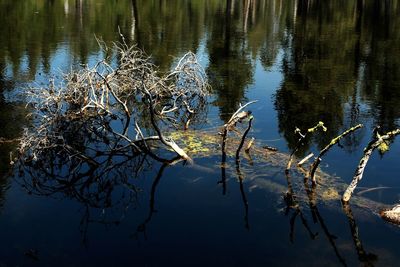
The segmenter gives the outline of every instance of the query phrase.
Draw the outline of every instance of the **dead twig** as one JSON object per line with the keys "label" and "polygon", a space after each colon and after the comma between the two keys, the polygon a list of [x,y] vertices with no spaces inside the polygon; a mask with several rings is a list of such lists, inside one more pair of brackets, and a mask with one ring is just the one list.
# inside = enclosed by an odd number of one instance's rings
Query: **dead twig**
{"label": "dead twig", "polygon": [[320,121],[320,122],[313,127],[308,129],[306,133],[303,134],[300,129],[296,127],[295,131],[295,134],[299,135],[299,139],[298,140],[295,148],[290,155],[286,167],[285,171],[286,173],[290,170],[294,155],[299,149],[303,143],[306,138],[311,134],[315,132],[316,130],[321,129],[325,132],[327,129],[324,125],[324,123]]}

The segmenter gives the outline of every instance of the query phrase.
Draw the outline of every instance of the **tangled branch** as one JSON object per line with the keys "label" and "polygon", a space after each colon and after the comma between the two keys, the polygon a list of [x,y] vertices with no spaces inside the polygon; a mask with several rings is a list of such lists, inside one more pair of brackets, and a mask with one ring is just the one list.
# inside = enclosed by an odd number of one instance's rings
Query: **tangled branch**
{"label": "tangled branch", "polygon": [[[89,151],[101,149],[102,153],[109,154],[116,152],[129,155],[148,154],[159,160],[163,160],[153,152],[153,148],[148,142],[161,144],[184,159],[190,161],[190,157],[165,133],[174,129],[187,127],[190,122],[199,122],[205,118],[206,99],[208,92],[208,85],[206,75],[193,53],[189,52],[182,57],[172,71],[163,76],[159,76],[156,67],[151,63],[151,59],[135,47],[129,47],[125,43],[114,46],[114,56],[119,59],[115,67],[106,58],[98,62],[92,67],[86,66],[83,69],[66,74],[58,87],[52,79],[46,88],[32,88],[28,90],[29,105],[34,111],[31,115],[34,119],[34,126],[26,130],[20,141],[19,154],[23,160],[38,160],[48,153],[48,149],[56,149],[69,153],[74,150],[73,157],[92,162],[92,164],[100,164]],[[79,139],[84,143],[79,145]]]}

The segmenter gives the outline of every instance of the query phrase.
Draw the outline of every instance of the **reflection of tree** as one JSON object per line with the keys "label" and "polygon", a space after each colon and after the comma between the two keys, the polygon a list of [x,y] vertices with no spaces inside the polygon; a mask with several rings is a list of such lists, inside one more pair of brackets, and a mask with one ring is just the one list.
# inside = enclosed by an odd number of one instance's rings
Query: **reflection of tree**
{"label": "reflection of tree", "polygon": [[[0,39],[0,61],[6,61],[11,64],[14,77],[24,74],[24,78],[33,79],[41,64],[46,72],[50,70],[50,61],[56,50],[65,43],[69,44],[73,57],[85,65],[90,54],[99,51],[99,47],[93,36],[95,34],[108,42],[118,40],[118,26],[120,26],[123,33],[127,35],[125,31],[131,23],[131,17],[129,1],[103,1],[100,6],[97,1],[90,0],[86,1],[38,1],[29,0],[25,1],[2,1],[0,5],[0,34],[4,37]],[[24,60],[27,65],[28,69],[20,69]],[[68,3],[66,8],[64,2]]]}
{"label": "reflection of tree", "polygon": [[397,1],[375,1],[365,1],[363,6],[361,19],[362,23],[361,32],[361,44],[364,49],[362,54],[364,66],[361,70],[363,75],[362,86],[362,97],[371,103],[370,108],[377,124],[382,126],[385,131],[395,129],[398,125],[397,120],[400,116],[400,109],[398,108],[400,104],[400,53],[399,46],[400,34],[398,30],[398,26],[400,22],[399,11],[400,13],[400,6]]}
{"label": "reflection of tree", "polygon": [[195,1],[165,0],[156,1],[138,0],[133,0],[132,5],[135,16],[135,41],[139,47],[152,54],[155,64],[160,66],[161,70],[168,70],[173,62],[175,56],[179,56],[180,54],[189,50],[197,51],[200,41],[204,34],[204,26],[206,7],[199,2]]}
{"label": "reflection of tree", "polygon": [[221,9],[216,17],[210,33],[210,37],[207,45],[210,62],[207,71],[210,78],[210,82],[217,97],[216,103],[220,108],[220,115],[225,122],[237,108],[244,97],[244,92],[247,86],[252,82],[253,68],[247,49],[246,40],[245,42],[243,33],[240,29],[239,21],[241,13],[238,7],[233,5],[235,1],[227,0],[224,13]]}
{"label": "reflection of tree", "polygon": [[283,42],[283,48],[284,54],[282,64],[282,69],[284,73],[284,80],[280,89],[276,92],[275,106],[278,112],[279,127],[288,141],[290,149],[295,145],[295,140],[292,133],[295,126],[303,128],[310,127],[318,121],[323,121],[329,130],[327,135],[318,140],[319,144],[327,143],[340,129],[344,122],[344,103],[351,97],[356,79],[354,57],[355,51],[358,47],[356,35],[349,34],[354,28],[354,4],[350,2],[346,4],[333,2],[323,4],[319,1],[298,1],[296,20]]}
{"label": "reflection of tree", "polygon": [[[399,16],[400,8],[396,1],[357,1],[343,3],[339,1],[328,2],[303,0],[298,2],[293,24],[289,24],[287,36],[283,39],[284,55],[282,65],[284,73],[284,80],[276,95],[275,104],[278,113],[280,130],[289,142],[289,147],[293,147],[294,141],[291,133],[294,126],[303,127],[308,127],[316,121],[323,120],[330,130],[330,135],[335,135],[344,123],[347,127],[359,123],[362,118],[359,102],[359,96],[369,104],[374,121],[388,131],[397,127],[396,121],[400,116],[399,106],[400,102],[399,86],[400,68],[399,63],[400,53],[398,49],[399,32],[395,27],[400,23]],[[344,144],[349,150],[359,141],[354,139]],[[344,103],[348,103],[349,108],[345,109]],[[332,136],[326,136],[326,141]]]}

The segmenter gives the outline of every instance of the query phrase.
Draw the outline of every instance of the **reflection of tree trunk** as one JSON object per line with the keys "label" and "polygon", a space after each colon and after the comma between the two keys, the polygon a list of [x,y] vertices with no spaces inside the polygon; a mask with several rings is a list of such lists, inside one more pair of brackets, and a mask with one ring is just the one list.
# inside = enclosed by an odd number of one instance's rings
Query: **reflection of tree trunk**
{"label": "reflection of tree trunk", "polygon": [[138,46],[138,47],[142,48],[141,45],[140,31],[139,18],[137,5],[137,1],[135,0],[133,0],[131,1],[132,5],[132,22],[131,39],[134,40],[136,36],[136,43]]}
{"label": "reflection of tree trunk", "polygon": [[247,32],[248,22],[248,18],[250,10],[250,3],[251,5],[250,1],[252,0],[245,0],[244,3],[245,1],[244,12],[244,17],[243,30],[245,34]]}
{"label": "reflection of tree trunk", "polygon": [[362,81],[359,81],[361,61],[361,32],[362,20],[363,14],[364,0],[357,0],[355,15],[355,32],[357,35],[357,39],[355,44],[354,53],[354,70],[355,80],[358,81],[354,87],[354,91],[352,97],[351,103],[350,118],[350,125],[355,124],[358,118],[359,111],[357,101],[357,94],[359,83]]}
{"label": "reflection of tree trunk", "polygon": [[229,55],[230,47],[230,37],[231,29],[230,31],[231,20],[231,16],[230,12],[233,6],[233,2],[235,2],[231,0],[227,0],[226,12],[225,25],[225,29],[224,36],[225,34],[224,45],[224,52],[227,57]]}
{"label": "reflection of tree trunk", "polygon": [[257,0],[252,0],[252,24],[253,26],[256,22],[256,10]]}
{"label": "reflection of tree trunk", "polygon": [[297,15],[306,16],[308,12],[309,1],[307,0],[299,0],[297,3],[297,9],[296,9],[298,13]]}
{"label": "reflection of tree trunk", "polygon": [[358,75],[361,57],[361,41],[360,43],[361,37],[361,32],[362,22],[363,12],[364,0],[357,0],[356,10],[355,19],[355,31],[357,35],[357,41],[356,41],[354,54],[355,58],[355,64],[354,75]]}
{"label": "reflection of tree trunk", "polygon": [[235,5],[235,1],[229,0],[227,0],[227,12],[229,9],[229,13],[227,13],[227,15],[230,14],[232,16],[234,13]]}
{"label": "reflection of tree trunk", "polygon": [[69,5],[68,0],[64,0],[64,12],[66,16],[69,14]]}
{"label": "reflection of tree trunk", "polygon": [[82,0],[75,0],[76,15],[77,14],[78,14],[80,23],[80,26],[83,27],[83,22],[82,7]]}
{"label": "reflection of tree trunk", "polygon": [[[294,4],[293,17],[293,25],[296,25],[297,13],[298,4],[298,0],[295,0]],[[280,2],[280,7],[282,6],[282,2]],[[279,15],[281,15],[281,11],[280,10]]]}

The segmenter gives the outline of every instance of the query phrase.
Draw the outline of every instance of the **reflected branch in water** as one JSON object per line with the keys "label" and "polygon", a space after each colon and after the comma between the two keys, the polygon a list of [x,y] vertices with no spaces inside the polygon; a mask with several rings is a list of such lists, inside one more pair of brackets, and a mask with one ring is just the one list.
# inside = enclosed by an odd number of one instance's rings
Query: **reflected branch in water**
{"label": "reflected branch in water", "polygon": [[319,222],[324,233],[332,247],[336,256],[340,262],[343,266],[347,266],[346,262],[342,256],[340,254],[335,242],[336,236],[332,235],[324,221],[324,220],[319,211],[316,202],[316,196],[317,198],[316,189],[316,184],[312,184],[311,189],[308,182],[308,178],[307,177],[303,180],[304,182],[304,186],[308,199],[309,206],[313,217],[314,223],[315,223]]}
{"label": "reflected branch in water", "polygon": [[221,180],[217,183],[222,183],[223,187],[223,195],[227,194],[226,193],[226,156],[227,158],[226,149],[226,144],[229,131],[236,130],[236,124],[242,122],[246,119],[249,119],[248,127],[243,134],[241,141],[236,152],[236,164],[238,165],[240,160],[239,158],[241,150],[243,146],[247,135],[251,128],[253,118],[250,111],[241,111],[246,107],[251,104],[252,104],[258,101],[251,101],[241,106],[234,112],[228,121],[223,127],[222,136],[222,142],[221,149],[222,153],[221,164]]}
{"label": "reflected branch in water", "polygon": [[378,260],[378,256],[372,253],[367,253],[364,249],[361,241],[359,237],[359,231],[350,206],[348,203],[342,202],[342,207],[344,212],[348,219],[353,241],[356,249],[359,261],[365,265],[363,266],[374,266],[374,263]]}
{"label": "reflected branch in water", "polygon": [[240,155],[241,149],[242,149],[246,138],[252,126],[253,116],[252,116],[250,111],[246,112],[239,112],[244,106],[238,109],[233,115],[227,125],[229,125],[224,129],[228,129],[232,123],[235,124],[234,120],[235,121],[240,122],[244,119],[249,118],[247,130],[246,128],[245,132],[244,132],[239,145],[236,152],[236,170],[239,182],[241,195],[245,210],[245,229],[250,230],[249,220],[248,215],[248,208],[249,210],[248,201],[244,190],[243,183],[244,177],[240,169]]}
{"label": "reflected branch in water", "polygon": [[221,148],[222,152],[221,161],[221,181],[217,182],[222,184],[223,191],[222,194],[225,195],[226,193],[226,156],[227,158],[226,151],[226,141],[228,132],[228,128],[226,127],[225,126],[222,135],[222,144]]}
{"label": "reflected branch in water", "polygon": [[[147,239],[146,228],[147,224],[151,221],[153,215],[156,210],[154,207],[155,206],[155,202],[156,190],[159,183],[163,175],[164,171],[169,165],[170,164],[163,163],[158,172],[152,184],[150,193],[149,208],[149,212],[145,220],[137,227],[137,232],[133,235],[136,236],[141,231],[144,235],[145,239]],[[179,158],[180,157],[176,158],[179,159]]]}
{"label": "reflected branch in water", "polygon": [[250,230],[249,219],[248,215],[249,207],[247,197],[245,192],[243,183],[244,177],[240,169],[240,163],[237,159],[236,164],[236,171],[238,178],[239,182],[239,186],[241,194],[243,205],[244,205],[245,213],[244,219],[245,223],[245,228],[248,230]]}
{"label": "reflected branch in water", "polygon": [[290,173],[287,171],[285,172],[286,180],[287,178],[288,189],[284,196],[284,199],[286,203],[285,215],[289,214],[290,210],[294,210],[294,214],[292,216],[290,220],[290,234],[289,232],[290,242],[293,243],[294,241],[294,232],[295,220],[299,214],[303,225],[307,231],[311,239],[314,240],[318,235],[318,231],[314,234],[309,225],[303,213],[297,200],[296,201],[296,196],[293,189]]}

